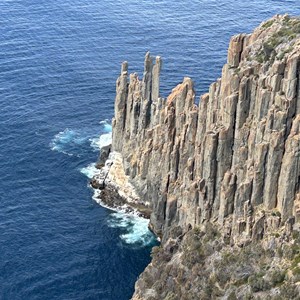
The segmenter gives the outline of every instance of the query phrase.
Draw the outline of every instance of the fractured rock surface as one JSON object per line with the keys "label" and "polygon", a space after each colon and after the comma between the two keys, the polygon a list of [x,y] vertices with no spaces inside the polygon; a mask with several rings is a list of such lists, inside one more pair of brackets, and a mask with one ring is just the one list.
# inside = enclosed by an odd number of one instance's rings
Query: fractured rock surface
{"label": "fractured rock surface", "polygon": [[[126,61],[122,66],[121,74],[117,81],[115,108],[115,117],[113,121],[113,150],[122,153],[126,173],[144,201],[151,203],[152,210],[151,223],[155,232],[166,240],[169,236],[173,226],[180,226],[184,232],[189,226],[196,227],[208,221],[217,222],[222,225],[229,221],[232,238],[237,239],[241,236],[251,238],[256,225],[265,222],[254,218],[257,208],[279,211],[281,224],[295,216],[295,200],[299,190],[299,151],[300,105],[299,82],[300,40],[296,34],[292,41],[282,41],[266,54],[262,50],[268,40],[272,40],[283,27],[299,22],[286,16],[276,16],[269,27],[261,26],[250,35],[242,34],[233,37],[230,42],[228,52],[228,59],[222,70],[222,77],[211,85],[208,93],[201,96],[199,107],[195,102],[195,96],[192,79],[186,78],[174,89],[167,99],[159,98],[159,76],[161,68],[161,57],[154,59],[147,53],[145,59],[143,80],[139,79],[137,74],[128,75]],[[252,208],[245,213],[245,206]],[[264,62],[259,61],[264,54]]]}
{"label": "fractured rock surface", "polygon": [[[115,110],[112,149],[118,159],[105,176],[109,179],[99,183],[111,186],[130,202],[142,203],[147,208],[151,209],[150,225],[154,232],[162,238],[162,247],[153,254],[153,260],[137,282],[134,299],[196,299],[197,295],[202,299],[246,299],[244,295],[251,295],[250,299],[296,299],[300,292],[296,284],[300,279],[300,237],[296,243],[295,232],[299,235],[300,211],[300,20],[286,16],[277,16],[262,24],[251,34],[240,34],[232,38],[229,45],[227,63],[223,66],[221,78],[211,84],[208,92],[200,97],[199,105],[195,104],[195,95],[192,79],[186,78],[175,87],[166,99],[161,98],[159,92],[161,65],[161,57],[152,58],[148,52],[145,57],[143,78],[139,79],[136,73],[128,75],[128,62],[123,63],[116,87]],[[239,273],[240,264],[233,256],[234,275],[224,281],[218,266],[230,268],[229,255],[233,250],[242,260],[243,270]],[[252,253],[257,246],[262,247],[261,256],[253,259]],[[267,273],[260,264],[271,264],[271,268]],[[219,292],[212,297],[212,287]],[[127,196],[126,188],[131,191]]]}

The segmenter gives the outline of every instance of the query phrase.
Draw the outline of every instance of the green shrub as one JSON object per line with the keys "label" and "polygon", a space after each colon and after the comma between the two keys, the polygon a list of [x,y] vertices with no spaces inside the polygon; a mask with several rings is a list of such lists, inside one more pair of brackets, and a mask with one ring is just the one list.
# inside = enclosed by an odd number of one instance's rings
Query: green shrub
{"label": "green shrub", "polygon": [[299,295],[295,286],[290,284],[285,284],[280,287],[280,295],[281,299],[299,299]]}
{"label": "green shrub", "polygon": [[236,295],[234,291],[233,291],[229,294],[228,299],[229,300],[237,300],[237,299]]}
{"label": "green shrub", "polygon": [[281,217],[281,213],[277,210],[273,210],[271,214],[272,216]]}
{"label": "green shrub", "polygon": [[[264,43],[261,51],[257,54],[256,59],[259,63],[265,62],[271,58],[272,61],[275,57],[270,54],[276,53],[275,49],[282,43],[286,41],[291,41],[296,38],[298,34],[300,34],[300,19],[291,19],[290,17],[286,17],[283,22],[282,27],[276,32]],[[280,52],[276,57],[280,60],[284,58],[285,54],[291,51],[292,47],[289,48]],[[267,22],[261,27],[265,28],[269,28],[274,22],[274,20],[271,20]]]}
{"label": "green shrub", "polygon": [[248,278],[250,277],[246,276],[244,277],[239,279],[234,282],[234,285],[238,287],[243,285],[247,283],[248,282]]}
{"label": "green shrub", "polygon": [[285,279],[286,272],[281,270],[275,270],[271,272],[270,277],[271,283],[273,287],[276,286],[280,285]]}
{"label": "green shrub", "polygon": [[298,264],[300,264],[300,254],[299,254],[295,256],[292,262],[292,268],[298,267]]}
{"label": "green shrub", "polygon": [[267,28],[271,27],[273,24],[275,20],[270,20],[266,22],[261,26],[266,29]]}
{"label": "green shrub", "polygon": [[256,59],[259,63],[263,63],[265,60],[265,56],[263,52],[259,52],[256,56]]}
{"label": "green shrub", "polygon": [[300,242],[300,232],[296,230],[295,229],[292,233],[292,238],[297,241]]}
{"label": "green shrub", "polygon": [[266,290],[270,288],[270,285],[265,281],[263,277],[262,278],[259,274],[255,274],[248,277],[248,283],[253,291],[253,292],[257,292]]}

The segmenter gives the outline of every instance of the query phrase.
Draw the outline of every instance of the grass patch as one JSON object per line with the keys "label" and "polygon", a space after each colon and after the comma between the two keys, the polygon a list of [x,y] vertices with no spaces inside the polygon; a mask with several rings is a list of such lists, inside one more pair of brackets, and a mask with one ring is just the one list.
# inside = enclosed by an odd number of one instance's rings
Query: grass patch
{"label": "grass patch", "polygon": [[266,29],[267,28],[271,27],[273,24],[275,20],[270,20],[266,22],[261,26]]}
{"label": "grass patch", "polygon": [[299,254],[295,256],[292,262],[292,268],[294,268],[298,267],[298,264],[300,264],[300,254]]}

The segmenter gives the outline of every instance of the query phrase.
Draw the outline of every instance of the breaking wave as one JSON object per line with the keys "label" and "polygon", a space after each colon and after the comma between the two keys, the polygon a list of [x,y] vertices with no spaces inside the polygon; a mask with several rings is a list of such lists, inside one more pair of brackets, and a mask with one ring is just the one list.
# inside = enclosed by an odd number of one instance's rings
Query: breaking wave
{"label": "breaking wave", "polygon": [[115,212],[110,215],[107,222],[110,227],[115,228],[119,228],[123,233],[119,236],[124,243],[132,245],[141,247],[146,246],[155,242],[156,240],[154,236],[148,228],[149,220],[132,214],[128,214],[121,212]]}
{"label": "breaking wave", "polygon": [[98,151],[103,147],[108,146],[112,141],[112,126],[109,122],[108,120],[105,120],[100,122],[101,126],[102,124],[102,129],[103,135],[102,133],[99,137],[91,138],[90,140],[91,144],[90,144],[94,151]]}
{"label": "breaking wave", "polygon": [[82,136],[79,132],[66,128],[65,130],[60,132],[54,136],[50,143],[50,146],[53,151],[57,151],[66,154],[70,156],[77,155],[75,156],[80,156],[78,152],[78,146],[82,145],[86,140],[87,138]]}
{"label": "breaking wave", "polygon": [[66,154],[70,156],[74,155],[80,157],[86,151],[92,147],[94,151],[99,151],[99,149],[110,144],[112,140],[112,127],[108,120],[100,121],[101,127],[99,131],[102,133],[100,136],[96,136],[94,132],[86,129],[82,130],[75,130],[67,128],[54,136],[50,143],[50,148],[54,151],[60,152]]}
{"label": "breaking wave", "polygon": [[100,170],[96,168],[96,163],[92,163],[90,164],[86,167],[81,168],[80,171],[81,173],[85,175],[90,179],[91,179],[96,175],[100,173]]}
{"label": "breaking wave", "polygon": [[101,202],[101,190],[94,190],[93,199],[101,206],[114,211],[114,212],[110,214],[107,221],[107,225],[112,228],[116,228],[121,231],[120,238],[123,243],[132,247],[138,248],[148,246],[152,246],[156,244],[158,240],[152,232],[148,229],[149,220],[139,216],[132,212],[130,213],[126,212],[126,206],[112,209]]}
{"label": "breaking wave", "polygon": [[112,126],[107,118],[106,120],[100,121],[100,124],[103,125],[104,131],[108,132],[112,132]]}
{"label": "breaking wave", "polygon": [[[138,216],[133,213],[129,214],[125,212],[126,208],[121,207],[113,210],[116,211],[109,215],[109,219],[107,221],[108,226],[112,228],[117,228],[121,230],[120,238],[122,242],[128,245],[135,247],[142,247],[147,246],[156,242],[156,238],[148,228],[149,220]],[[99,151],[103,147],[111,144],[112,140],[112,129],[111,125],[107,119],[99,123],[103,126],[102,129],[103,134],[98,137],[89,139],[90,145],[94,151]],[[87,166],[80,169],[80,172],[86,176],[90,179],[101,172],[96,167],[96,163],[92,163]],[[100,198],[101,190],[94,190],[94,194],[93,198],[98,204],[111,210],[111,208],[104,205],[101,201],[101,196]]]}
{"label": "breaking wave", "polygon": [[91,147],[95,150],[93,151],[98,151],[103,147],[108,145],[111,144],[112,140],[112,134],[113,133],[109,132],[101,135],[97,138],[93,138],[89,140],[91,141]]}

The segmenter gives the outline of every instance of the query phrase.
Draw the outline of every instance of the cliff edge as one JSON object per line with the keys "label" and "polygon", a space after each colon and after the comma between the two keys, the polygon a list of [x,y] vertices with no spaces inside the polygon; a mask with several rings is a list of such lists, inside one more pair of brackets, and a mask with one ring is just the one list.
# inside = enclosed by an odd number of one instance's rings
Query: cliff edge
{"label": "cliff edge", "polygon": [[200,97],[199,105],[195,104],[195,94],[192,80],[186,77],[165,100],[159,96],[160,75],[162,62],[160,57],[152,58],[148,52],[145,58],[144,73],[141,81],[136,73],[128,75],[127,62],[123,63],[120,76],[117,81],[113,129],[112,154],[118,158],[117,169],[112,161],[108,169],[106,186],[114,185],[116,194],[122,188],[121,196],[125,199],[124,182],[129,192],[129,202],[138,203],[151,211],[150,223],[152,229],[162,240],[162,245],[153,249],[153,260],[137,281],[134,299],[300,299],[300,240],[299,235],[300,213],[300,72],[300,19],[286,16],[276,16],[263,23],[251,34],[240,34],[232,38],[229,45],[227,61],[222,70],[222,77],[210,85],[209,92]]}

